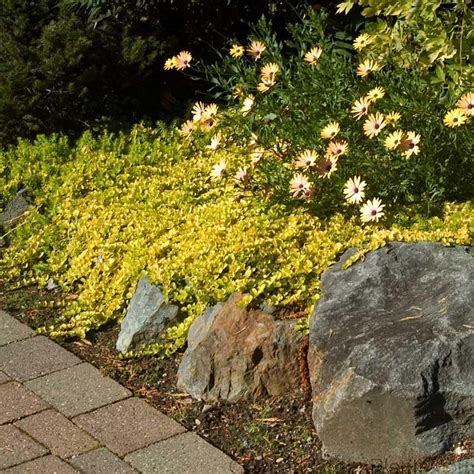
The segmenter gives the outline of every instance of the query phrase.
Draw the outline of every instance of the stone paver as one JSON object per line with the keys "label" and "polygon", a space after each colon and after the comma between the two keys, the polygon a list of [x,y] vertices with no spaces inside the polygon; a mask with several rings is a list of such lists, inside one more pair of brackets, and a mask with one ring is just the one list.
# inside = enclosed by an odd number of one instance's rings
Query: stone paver
{"label": "stone paver", "polygon": [[68,474],[72,473],[95,474],[169,473],[184,474],[242,473],[243,469],[226,455],[157,410],[142,399],[131,397],[131,392],[90,365],[45,337],[34,335],[33,331],[0,310],[0,472],[23,474]]}
{"label": "stone paver", "polygon": [[13,466],[20,463],[34,459],[47,453],[47,450],[28,436],[12,425],[4,425],[0,427],[0,470]]}
{"label": "stone paver", "polygon": [[74,474],[80,472],[57,457],[56,456],[48,455],[20,465],[11,468],[4,471],[5,473],[14,474]]}
{"label": "stone paver", "polygon": [[173,420],[156,410],[144,401],[136,398],[131,398],[124,401],[107,406],[90,413],[74,418],[74,422],[91,434],[117,455],[122,456],[153,443],[183,432],[186,429]]}
{"label": "stone paver", "polygon": [[75,457],[70,460],[71,464],[86,474],[134,474],[138,472],[129,465],[116,456],[106,448],[100,448],[93,451]]}
{"label": "stone paver", "polygon": [[34,331],[27,326],[23,324],[3,311],[0,310],[0,346],[16,341],[24,339],[29,337],[34,334]]}
{"label": "stone paver", "polygon": [[11,380],[6,374],[1,371],[0,372],[0,384],[4,383]]}
{"label": "stone paver", "polygon": [[0,385],[0,424],[7,423],[38,412],[48,408],[48,404],[17,382],[9,382]]}
{"label": "stone paver", "polygon": [[15,423],[15,425],[45,446],[51,451],[51,453],[62,458],[66,458],[86,452],[97,447],[99,443],[62,415],[54,410],[47,410],[23,419]]}
{"label": "stone paver", "polygon": [[27,387],[56,408],[67,417],[79,415],[130,396],[130,392],[119,384],[111,379],[102,375],[99,370],[87,363],[82,364],[27,382]]}
{"label": "stone paver", "polygon": [[217,473],[221,474],[234,473],[244,473],[243,468],[226,455],[216,448],[212,446],[194,433],[187,432],[164,441],[157,443],[128,455],[125,460],[138,470],[145,474],[163,473],[184,474],[202,474]]}
{"label": "stone paver", "polygon": [[0,369],[18,381],[24,381],[36,378],[77,364],[82,361],[71,353],[67,351],[57,344],[43,336],[38,336],[29,339],[9,344],[0,348]]}

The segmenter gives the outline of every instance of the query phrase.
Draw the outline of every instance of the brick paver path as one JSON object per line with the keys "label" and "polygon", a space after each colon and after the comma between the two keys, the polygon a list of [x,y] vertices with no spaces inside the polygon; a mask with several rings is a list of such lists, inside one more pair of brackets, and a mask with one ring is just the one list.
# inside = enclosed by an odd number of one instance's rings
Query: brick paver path
{"label": "brick paver path", "polygon": [[100,371],[45,337],[36,335],[31,329],[0,310],[0,472],[11,473],[55,474],[78,473],[102,474],[143,473],[210,474],[241,473],[244,469],[226,455],[173,420],[158,411],[142,399],[136,398],[125,388],[113,380],[102,375]]}

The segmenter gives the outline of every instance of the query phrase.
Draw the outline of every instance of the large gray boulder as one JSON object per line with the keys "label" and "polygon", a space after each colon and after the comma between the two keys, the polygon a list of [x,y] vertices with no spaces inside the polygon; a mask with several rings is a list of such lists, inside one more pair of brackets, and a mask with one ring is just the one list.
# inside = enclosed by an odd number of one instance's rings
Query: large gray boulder
{"label": "large gray boulder", "polygon": [[149,344],[158,341],[161,333],[167,328],[173,325],[176,320],[178,311],[178,307],[174,305],[166,304],[162,293],[159,287],[150,283],[147,277],[142,277],[139,281],[136,289],[127,309],[127,313],[121,323],[121,328],[116,345],[116,349],[123,353],[133,350],[143,345]]}
{"label": "large gray boulder", "polygon": [[453,464],[446,466],[442,467],[434,468],[427,472],[426,474],[470,474],[474,473],[474,459],[465,459],[465,460],[457,462]]}
{"label": "large gray boulder", "polygon": [[294,322],[276,320],[271,314],[258,310],[247,310],[238,306],[243,296],[235,293],[228,301],[210,308],[194,321],[189,330],[187,348],[178,370],[178,387],[198,399],[210,401],[222,400],[235,401],[245,398],[254,398],[266,395],[281,395],[300,386],[300,375],[299,364],[304,336],[294,328]]}
{"label": "large gray boulder", "polygon": [[446,248],[432,243],[407,244],[394,243],[366,255],[364,259],[346,269],[341,265],[350,254],[345,254],[340,262],[323,274],[320,299],[311,318],[308,360],[314,400],[313,421],[326,453],[344,460],[370,463],[380,459],[386,462],[405,462],[442,452],[459,440],[473,435],[474,383],[474,261],[471,249],[467,247]]}

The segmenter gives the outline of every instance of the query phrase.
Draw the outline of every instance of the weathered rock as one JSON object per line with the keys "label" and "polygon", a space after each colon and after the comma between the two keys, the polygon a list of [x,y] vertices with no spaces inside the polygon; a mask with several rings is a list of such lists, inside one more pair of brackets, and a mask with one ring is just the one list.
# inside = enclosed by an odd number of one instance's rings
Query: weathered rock
{"label": "weathered rock", "polygon": [[431,243],[409,244],[393,243],[368,255],[361,261],[344,270],[341,265],[345,257],[323,275],[321,298],[311,318],[308,360],[314,400],[313,421],[326,453],[345,460],[368,462],[379,460],[390,462],[405,462],[444,451],[456,442],[473,434],[474,392],[474,327],[473,323],[474,281],[474,259],[471,249],[466,247],[447,248]]}
{"label": "weathered rock", "polygon": [[164,303],[163,295],[159,287],[151,284],[147,278],[143,277],[139,281],[134,295],[129,304],[125,318],[122,320],[120,333],[116,345],[116,349],[123,353],[134,349],[144,344],[148,344],[157,341],[161,333],[175,322],[178,311],[177,306]]}
{"label": "weathered rock", "polygon": [[243,295],[235,294],[227,301],[206,310],[190,327],[188,339],[188,346],[178,370],[178,387],[196,398],[206,400],[223,400],[236,401],[243,398],[267,395],[280,395],[299,386],[299,353],[304,336],[294,328],[294,323],[286,321],[278,321],[271,315],[262,311],[241,309],[238,304]]}
{"label": "weathered rock", "polygon": [[20,191],[7,203],[5,209],[0,215],[0,225],[3,225],[7,227],[13,227],[18,221],[21,217],[28,209],[30,205],[24,196],[24,192]]}
{"label": "weathered rock", "polygon": [[465,459],[465,460],[457,462],[453,464],[446,466],[432,469],[425,474],[470,474],[474,473],[474,459]]}

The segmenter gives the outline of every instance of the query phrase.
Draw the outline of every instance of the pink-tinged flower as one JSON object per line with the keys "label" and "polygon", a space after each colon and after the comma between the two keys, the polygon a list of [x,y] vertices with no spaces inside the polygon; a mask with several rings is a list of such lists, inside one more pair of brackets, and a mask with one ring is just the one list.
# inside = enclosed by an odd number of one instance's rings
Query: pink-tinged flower
{"label": "pink-tinged flower", "polygon": [[240,168],[235,174],[233,177],[237,184],[242,185],[246,184],[250,179],[250,176],[246,168]]}
{"label": "pink-tinged flower", "polygon": [[249,55],[256,61],[260,58],[264,51],[265,51],[266,47],[262,42],[258,41],[253,41],[246,50]]}
{"label": "pink-tinged flower", "polygon": [[474,116],[474,92],[468,92],[461,97],[456,104],[458,108],[463,110],[466,115],[470,116]]}
{"label": "pink-tinged flower", "polygon": [[340,140],[342,141],[333,141],[329,143],[326,152],[326,156],[330,156],[338,158],[346,153],[348,148],[348,144],[346,141]]}
{"label": "pink-tinged flower", "polygon": [[192,60],[192,56],[190,52],[186,51],[181,51],[176,57],[176,64],[175,66],[177,70],[183,70],[189,67]]}
{"label": "pink-tinged flower", "polygon": [[370,114],[364,123],[363,127],[364,131],[364,134],[370,138],[372,138],[378,135],[386,125],[383,114],[377,111],[376,114]]}
{"label": "pink-tinged flower", "polygon": [[345,184],[344,190],[344,194],[346,199],[349,203],[354,204],[358,203],[362,201],[365,195],[364,190],[366,186],[366,182],[361,180],[361,177],[356,176],[348,180]]}
{"label": "pink-tinged flower", "polygon": [[406,158],[410,158],[414,153],[416,156],[419,152],[419,147],[418,145],[421,139],[420,135],[412,131],[406,133],[406,137],[399,146],[402,151],[403,149],[403,154]]}
{"label": "pink-tinged flower", "polygon": [[307,178],[303,175],[298,173],[294,175],[294,176],[290,182],[290,191],[293,197],[299,197],[304,198],[305,194],[309,192],[312,188],[310,183]]}
{"label": "pink-tinged flower", "polygon": [[328,138],[332,139],[333,138],[338,134],[340,130],[340,126],[337,122],[333,121],[334,122],[331,122],[327,125],[321,130],[320,135],[323,138]]}
{"label": "pink-tinged flower", "polygon": [[329,178],[333,172],[337,170],[337,158],[332,156],[327,156],[327,157],[320,159],[317,164],[316,171],[318,175],[324,178]]}
{"label": "pink-tinged flower", "polygon": [[215,179],[219,179],[223,177],[226,173],[226,161],[223,159],[221,159],[220,162],[213,166],[212,170],[211,171],[211,178]]}
{"label": "pink-tinged flower", "polygon": [[369,200],[362,206],[360,210],[361,218],[362,222],[369,222],[373,221],[377,222],[384,214],[383,209],[385,206],[380,199],[374,197],[373,201]]}
{"label": "pink-tinged flower", "polygon": [[183,123],[181,127],[179,132],[182,137],[187,138],[191,135],[195,127],[195,123],[191,120],[187,120],[187,121]]}
{"label": "pink-tinged flower", "polygon": [[361,119],[363,116],[367,114],[369,109],[369,104],[368,100],[364,97],[355,102],[351,110],[351,112],[357,120]]}
{"label": "pink-tinged flower", "polygon": [[315,166],[317,161],[318,157],[317,153],[312,150],[305,150],[297,156],[297,160],[295,162],[295,167],[298,168],[306,170],[310,169],[310,168]]}

